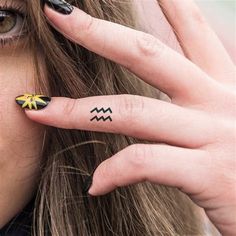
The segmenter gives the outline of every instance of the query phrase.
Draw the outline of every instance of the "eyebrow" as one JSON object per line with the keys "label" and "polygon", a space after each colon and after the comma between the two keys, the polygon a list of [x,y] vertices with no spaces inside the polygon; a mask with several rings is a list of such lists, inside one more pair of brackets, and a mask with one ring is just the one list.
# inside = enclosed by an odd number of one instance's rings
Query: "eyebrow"
{"label": "eyebrow", "polygon": [[0,0],[0,5],[4,5],[3,6],[7,5],[11,5],[18,4],[16,5],[26,6],[26,0]]}

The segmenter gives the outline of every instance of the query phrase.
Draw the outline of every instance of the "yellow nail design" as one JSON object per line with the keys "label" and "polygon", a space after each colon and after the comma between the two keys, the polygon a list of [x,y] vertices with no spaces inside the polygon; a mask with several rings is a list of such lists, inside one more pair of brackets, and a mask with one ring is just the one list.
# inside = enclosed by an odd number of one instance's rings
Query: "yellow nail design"
{"label": "yellow nail design", "polygon": [[23,108],[27,108],[31,110],[40,110],[44,108],[50,103],[51,99],[51,98],[44,95],[40,95],[24,94],[25,95],[21,95],[17,97],[16,98],[16,103],[22,107]]}

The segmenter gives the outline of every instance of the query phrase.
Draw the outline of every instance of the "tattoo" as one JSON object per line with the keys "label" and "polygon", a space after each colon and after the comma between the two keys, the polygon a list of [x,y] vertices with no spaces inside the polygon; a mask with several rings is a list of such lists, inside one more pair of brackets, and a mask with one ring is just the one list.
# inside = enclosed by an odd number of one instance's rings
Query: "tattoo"
{"label": "tattoo", "polygon": [[[105,116],[98,117],[97,115],[95,116],[89,120],[91,121],[95,121],[93,120],[99,121],[101,120],[105,122],[105,121],[109,120],[111,123],[112,119],[111,116],[103,117]],[[105,108],[98,109],[97,107],[90,111],[90,113],[98,112],[97,113],[103,112],[104,113],[108,113],[108,112],[112,114],[112,112],[111,108],[103,109]]]}
{"label": "tattoo", "polygon": [[94,108],[91,112],[92,114],[95,110],[98,114],[99,113],[102,111],[104,113],[108,112],[108,110],[111,114],[112,112],[111,108],[106,109],[106,110],[103,108],[102,108],[99,110],[98,108]]}
{"label": "tattoo", "polygon": [[105,118],[106,117],[102,116],[100,117],[96,116],[94,117],[89,121],[92,121],[96,119],[98,121],[103,120],[105,122],[107,120],[113,121],[111,120],[113,119],[109,116]]}

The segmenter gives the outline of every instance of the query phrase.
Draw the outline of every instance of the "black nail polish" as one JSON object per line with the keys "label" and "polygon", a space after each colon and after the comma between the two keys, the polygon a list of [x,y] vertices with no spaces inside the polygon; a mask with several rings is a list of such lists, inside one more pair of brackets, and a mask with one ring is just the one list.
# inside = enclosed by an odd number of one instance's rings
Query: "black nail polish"
{"label": "black nail polish", "polygon": [[67,15],[71,14],[71,13],[73,10],[74,9],[72,5],[63,0],[44,0],[45,3],[50,7],[60,13]]}
{"label": "black nail polish", "polygon": [[15,100],[17,104],[23,108],[27,108],[31,110],[40,110],[46,107],[47,107],[51,100],[51,98],[43,95],[36,95],[28,94],[24,94],[24,95],[17,96]]}
{"label": "black nail polish", "polygon": [[84,181],[83,186],[82,193],[84,194],[88,194],[88,192],[92,184],[92,181],[93,175],[89,176],[87,176]]}

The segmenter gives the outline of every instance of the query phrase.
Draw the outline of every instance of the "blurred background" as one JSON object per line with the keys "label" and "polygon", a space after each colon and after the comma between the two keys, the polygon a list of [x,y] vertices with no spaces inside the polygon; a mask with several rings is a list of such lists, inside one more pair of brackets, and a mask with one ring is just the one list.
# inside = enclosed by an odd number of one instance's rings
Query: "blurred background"
{"label": "blurred background", "polygon": [[[236,64],[236,0],[195,0],[195,1],[202,11],[204,15],[207,19],[211,26],[214,30],[223,43],[225,47]],[[134,0],[137,4],[137,9],[141,19],[140,24],[150,33],[154,35],[160,39],[165,43],[175,49],[179,51],[179,46],[176,42],[175,37],[173,33],[159,7],[156,0]],[[183,5],[185,0],[177,0],[179,1],[183,1]]]}
{"label": "blurred background", "polygon": [[221,39],[223,41],[224,45],[231,55],[231,56],[234,60],[236,63],[236,0],[197,0],[196,2],[202,10],[204,14],[207,18],[211,25],[215,30],[218,35]]}

